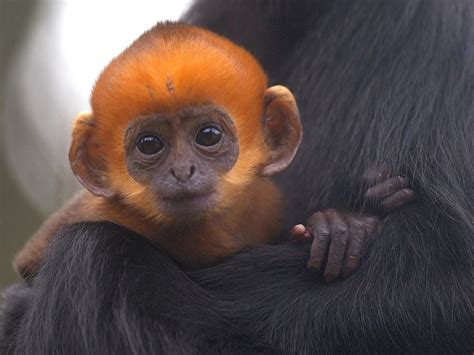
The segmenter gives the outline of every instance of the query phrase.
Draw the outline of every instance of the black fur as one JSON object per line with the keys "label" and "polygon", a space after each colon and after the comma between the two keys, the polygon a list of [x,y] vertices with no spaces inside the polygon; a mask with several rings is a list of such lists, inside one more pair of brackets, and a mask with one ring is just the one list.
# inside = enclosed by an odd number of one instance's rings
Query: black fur
{"label": "black fur", "polygon": [[416,0],[214,1],[198,1],[185,17],[188,21],[211,28],[248,47],[263,62],[272,82],[286,85],[296,94],[306,135],[296,160],[279,180],[288,200],[288,222],[301,222],[318,209],[333,207],[350,209],[360,207],[361,184],[355,183],[367,168],[384,166],[411,178],[420,200],[390,215],[379,228],[360,269],[347,280],[324,286],[305,269],[308,245],[295,244],[263,247],[244,252],[211,269],[182,272],[173,262],[134,235],[109,224],[83,225],[67,229],[57,238],[46,263],[32,285],[17,286],[7,295],[3,344],[20,353],[47,353],[52,351],[105,353],[124,350],[135,353],[166,351],[170,353],[276,351],[285,353],[384,352],[470,353],[474,350],[473,270],[474,204],[474,4],[471,0]]}
{"label": "black fur", "polygon": [[226,351],[242,352],[251,349],[264,349],[263,345],[251,340],[236,326],[232,325],[223,312],[227,307],[227,300],[220,301],[193,281],[168,257],[155,248],[144,239],[119,226],[109,223],[88,223],[67,227],[55,236],[48,249],[44,264],[36,277],[23,285],[15,285],[5,291],[6,306],[3,313],[1,353],[36,354],[117,354],[121,353],[132,354],[151,353],[188,354],[198,350],[202,353]]}

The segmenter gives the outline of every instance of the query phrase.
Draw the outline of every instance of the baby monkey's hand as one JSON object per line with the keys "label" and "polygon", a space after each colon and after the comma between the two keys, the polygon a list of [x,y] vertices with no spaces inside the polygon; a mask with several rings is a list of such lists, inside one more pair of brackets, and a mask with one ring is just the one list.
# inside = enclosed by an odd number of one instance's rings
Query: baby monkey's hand
{"label": "baby monkey's hand", "polygon": [[294,226],[291,232],[294,239],[299,240],[312,240],[311,253],[307,266],[311,271],[322,272],[326,282],[330,282],[340,277],[345,278],[351,275],[359,266],[367,244],[379,224],[379,218],[386,215],[395,209],[412,201],[416,198],[415,192],[409,188],[409,183],[407,179],[399,176],[392,176],[386,171],[369,171],[364,178],[369,187],[366,192],[365,196],[368,202],[375,207],[382,216],[359,214],[332,209],[316,212],[310,217],[305,226],[301,224]]}

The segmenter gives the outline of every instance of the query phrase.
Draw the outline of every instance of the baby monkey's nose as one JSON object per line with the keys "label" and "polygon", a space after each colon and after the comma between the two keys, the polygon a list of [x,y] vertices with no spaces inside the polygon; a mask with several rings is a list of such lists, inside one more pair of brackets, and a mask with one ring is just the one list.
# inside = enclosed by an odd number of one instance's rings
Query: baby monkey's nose
{"label": "baby monkey's nose", "polygon": [[179,182],[181,183],[185,183],[191,179],[195,173],[196,169],[194,165],[183,165],[185,166],[181,166],[170,168],[170,172],[175,179]]}

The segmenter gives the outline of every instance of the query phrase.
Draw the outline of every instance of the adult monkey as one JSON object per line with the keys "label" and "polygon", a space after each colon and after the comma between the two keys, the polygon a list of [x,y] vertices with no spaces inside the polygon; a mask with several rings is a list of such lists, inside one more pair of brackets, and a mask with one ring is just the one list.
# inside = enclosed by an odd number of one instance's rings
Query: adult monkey
{"label": "adult monkey", "polygon": [[[59,234],[33,286],[19,285],[8,292],[3,344],[12,351],[41,353],[59,349],[102,353],[119,350],[137,353],[162,349],[172,352],[200,350],[279,350],[283,352],[470,352],[474,347],[471,331],[474,326],[472,299],[473,187],[474,45],[474,5],[471,0],[428,0],[370,1],[321,0],[317,1],[256,1],[234,2],[200,1],[191,8],[186,19],[217,31],[246,46],[262,61],[272,79],[292,87],[299,99],[306,136],[300,155],[281,181],[287,192],[291,221],[304,221],[312,212],[329,207],[351,207],[362,188],[350,183],[368,167],[383,166],[411,177],[418,187],[419,203],[390,215],[379,229],[360,269],[351,278],[333,285],[320,285],[304,270],[309,246],[293,245],[266,247],[243,253],[214,268],[190,273],[193,283],[170,260],[127,231],[109,224],[94,224],[72,227]],[[169,282],[177,288],[161,287]]]}

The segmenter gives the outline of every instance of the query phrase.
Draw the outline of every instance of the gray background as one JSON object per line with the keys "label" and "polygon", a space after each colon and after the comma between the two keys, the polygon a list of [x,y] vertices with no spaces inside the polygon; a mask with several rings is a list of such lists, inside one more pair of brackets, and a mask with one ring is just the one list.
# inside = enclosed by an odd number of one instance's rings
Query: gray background
{"label": "gray background", "polygon": [[177,19],[189,4],[188,0],[161,1],[141,0],[115,2],[112,10],[111,2],[72,0],[0,0],[0,290],[19,279],[12,269],[11,264],[15,254],[46,217],[60,206],[80,187],[70,171],[67,156],[71,123],[77,112],[89,109],[88,96],[95,79],[103,67],[139,35],[159,21]]}

